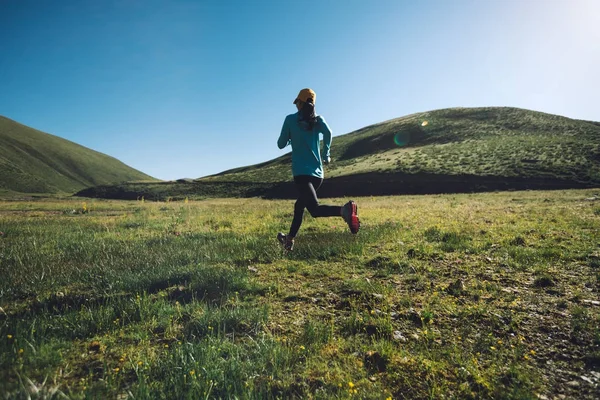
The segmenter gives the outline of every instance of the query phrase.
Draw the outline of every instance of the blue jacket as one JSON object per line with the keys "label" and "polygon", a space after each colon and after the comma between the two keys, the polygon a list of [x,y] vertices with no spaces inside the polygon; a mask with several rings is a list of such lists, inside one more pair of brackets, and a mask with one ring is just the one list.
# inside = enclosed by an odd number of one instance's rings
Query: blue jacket
{"label": "blue jacket", "polygon": [[332,138],[331,131],[323,117],[317,115],[317,121],[311,132],[300,125],[299,118],[299,112],[286,116],[278,141],[278,146],[281,150],[289,144],[292,146],[292,170],[293,176],[306,175],[322,178],[324,177],[320,148],[319,132],[323,135],[323,150],[325,158],[330,157],[330,149]]}

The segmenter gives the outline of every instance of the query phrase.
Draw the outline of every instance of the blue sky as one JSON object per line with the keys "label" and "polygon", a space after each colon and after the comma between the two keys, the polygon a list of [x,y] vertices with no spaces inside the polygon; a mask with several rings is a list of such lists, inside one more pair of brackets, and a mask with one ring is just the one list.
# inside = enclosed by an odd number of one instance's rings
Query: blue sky
{"label": "blue sky", "polygon": [[413,113],[447,107],[514,106],[600,122],[600,0],[459,0],[421,1],[348,0],[292,1],[281,0],[141,1],[58,1],[0,0],[0,114],[32,127],[65,138],[117,158],[131,166],[160,179],[194,178],[236,167],[261,162],[283,154],[275,145],[285,116],[296,111],[292,102],[300,88],[311,87],[317,92],[317,112],[325,117],[336,136],[371,124]]}

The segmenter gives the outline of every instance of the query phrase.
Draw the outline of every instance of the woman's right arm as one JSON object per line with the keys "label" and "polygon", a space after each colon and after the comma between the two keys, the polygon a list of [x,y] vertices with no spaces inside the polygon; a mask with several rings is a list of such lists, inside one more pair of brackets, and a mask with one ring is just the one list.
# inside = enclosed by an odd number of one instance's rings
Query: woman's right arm
{"label": "woman's right arm", "polygon": [[288,124],[288,118],[286,118],[282,127],[281,133],[280,135],[277,143],[279,148],[282,149],[287,146],[290,142],[291,139],[290,132]]}

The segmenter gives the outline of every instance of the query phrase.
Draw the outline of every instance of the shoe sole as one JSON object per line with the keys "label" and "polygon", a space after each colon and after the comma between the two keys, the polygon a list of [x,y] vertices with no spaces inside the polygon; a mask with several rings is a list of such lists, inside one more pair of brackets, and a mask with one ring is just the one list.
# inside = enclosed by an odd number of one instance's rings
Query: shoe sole
{"label": "shoe sole", "polygon": [[359,232],[360,226],[360,221],[357,214],[358,207],[357,207],[356,203],[352,202],[351,205],[352,208],[350,221],[349,226],[351,233],[355,234]]}

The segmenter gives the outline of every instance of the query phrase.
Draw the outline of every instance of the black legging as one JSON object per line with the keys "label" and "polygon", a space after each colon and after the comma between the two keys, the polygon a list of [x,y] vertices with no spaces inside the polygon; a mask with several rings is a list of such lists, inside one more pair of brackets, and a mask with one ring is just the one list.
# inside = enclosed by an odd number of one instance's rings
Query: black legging
{"label": "black legging", "polygon": [[294,181],[298,190],[299,195],[294,207],[294,215],[289,234],[292,238],[295,237],[301,225],[305,207],[309,211],[312,217],[322,217],[341,216],[341,206],[319,205],[316,192],[323,182],[322,178],[304,175],[294,176]]}

